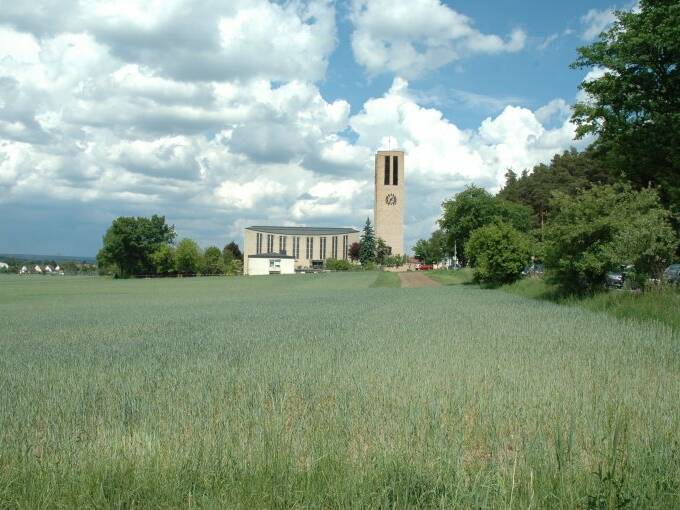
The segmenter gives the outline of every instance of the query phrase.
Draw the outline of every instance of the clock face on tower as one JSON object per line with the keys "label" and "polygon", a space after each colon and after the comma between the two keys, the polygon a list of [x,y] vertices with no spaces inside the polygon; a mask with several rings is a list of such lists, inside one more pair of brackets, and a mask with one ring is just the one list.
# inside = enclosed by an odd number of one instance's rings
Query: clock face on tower
{"label": "clock face on tower", "polygon": [[397,203],[397,198],[395,194],[391,193],[385,197],[385,203],[390,206],[396,205]]}

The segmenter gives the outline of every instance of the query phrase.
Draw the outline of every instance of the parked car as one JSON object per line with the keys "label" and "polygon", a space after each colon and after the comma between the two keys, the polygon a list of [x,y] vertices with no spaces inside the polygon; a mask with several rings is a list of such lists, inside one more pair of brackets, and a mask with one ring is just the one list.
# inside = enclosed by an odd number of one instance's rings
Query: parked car
{"label": "parked car", "polygon": [[416,270],[425,271],[429,270],[433,270],[433,265],[431,264],[420,264],[416,265]]}
{"label": "parked car", "polygon": [[630,275],[634,267],[630,265],[623,265],[619,270],[615,271],[610,271],[606,273],[605,282],[605,287],[608,289],[623,289],[626,281]]}
{"label": "parked car", "polygon": [[617,272],[611,271],[606,273],[606,280],[605,284],[606,288],[611,289],[623,289],[625,279],[623,272]]}
{"label": "parked car", "polygon": [[672,264],[665,270],[662,277],[663,281],[670,283],[680,284],[680,264]]}

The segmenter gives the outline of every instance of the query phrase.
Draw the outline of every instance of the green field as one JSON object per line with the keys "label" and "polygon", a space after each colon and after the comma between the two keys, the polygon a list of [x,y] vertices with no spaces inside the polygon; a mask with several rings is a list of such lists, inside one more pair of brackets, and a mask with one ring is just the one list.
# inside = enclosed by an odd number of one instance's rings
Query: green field
{"label": "green field", "polygon": [[593,311],[465,285],[417,289],[373,288],[376,272],[281,277],[176,279],[118,281],[99,278],[4,277],[0,279],[0,508],[144,507],[219,508],[407,508],[676,508],[680,507],[680,333],[665,324],[636,322]]}

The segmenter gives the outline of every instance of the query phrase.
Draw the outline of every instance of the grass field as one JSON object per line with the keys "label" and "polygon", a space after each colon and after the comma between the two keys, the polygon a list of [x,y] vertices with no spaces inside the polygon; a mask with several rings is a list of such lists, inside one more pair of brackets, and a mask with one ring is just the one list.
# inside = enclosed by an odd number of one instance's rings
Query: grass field
{"label": "grass field", "polygon": [[220,508],[407,508],[678,508],[680,501],[680,333],[661,323],[643,324],[580,308],[464,285],[417,289],[373,288],[375,272],[279,277],[181,279],[117,281],[97,278],[0,277],[0,508],[145,507]]}

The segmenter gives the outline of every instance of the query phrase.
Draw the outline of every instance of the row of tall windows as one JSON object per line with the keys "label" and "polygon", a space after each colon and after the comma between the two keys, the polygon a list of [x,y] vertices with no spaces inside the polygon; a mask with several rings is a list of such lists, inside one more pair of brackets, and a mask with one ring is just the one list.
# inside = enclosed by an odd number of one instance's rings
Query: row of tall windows
{"label": "row of tall windows", "polygon": [[[391,157],[386,155],[384,158],[385,167],[384,180],[384,185],[390,185],[390,175],[392,175],[392,185],[398,185],[399,160],[397,155]],[[392,165],[390,165],[390,161],[392,161]],[[392,168],[389,167],[392,166]]]}
{"label": "row of tall windows", "polygon": [[[310,260],[314,258],[314,237],[305,237],[306,245],[305,258]],[[338,236],[333,236],[331,240],[331,257],[335,259],[339,259],[339,251],[340,249]],[[292,254],[295,259],[300,259],[300,237],[295,235],[292,239]],[[349,256],[349,239],[348,235],[342,235],[342,242],[341,255],[343,259],[347,260]],[[327,256],[327,238],[321,236],[319,246],[319,258],[325,260]],[[260,254],[264,252],[263,248],[264,236],[262,233],[256,233],[256,254]],[[279,236],[278,245],[278,252],[282,254],[287,253],[287,236]],[[274,235],[267,233],[266,246],[266,253],[274,253]]]}
{"label": "row of tall windows", "polygon": [[264,234],[258,233],[256,235],[256,254],[260,254],[262,253],[263,235]]}

